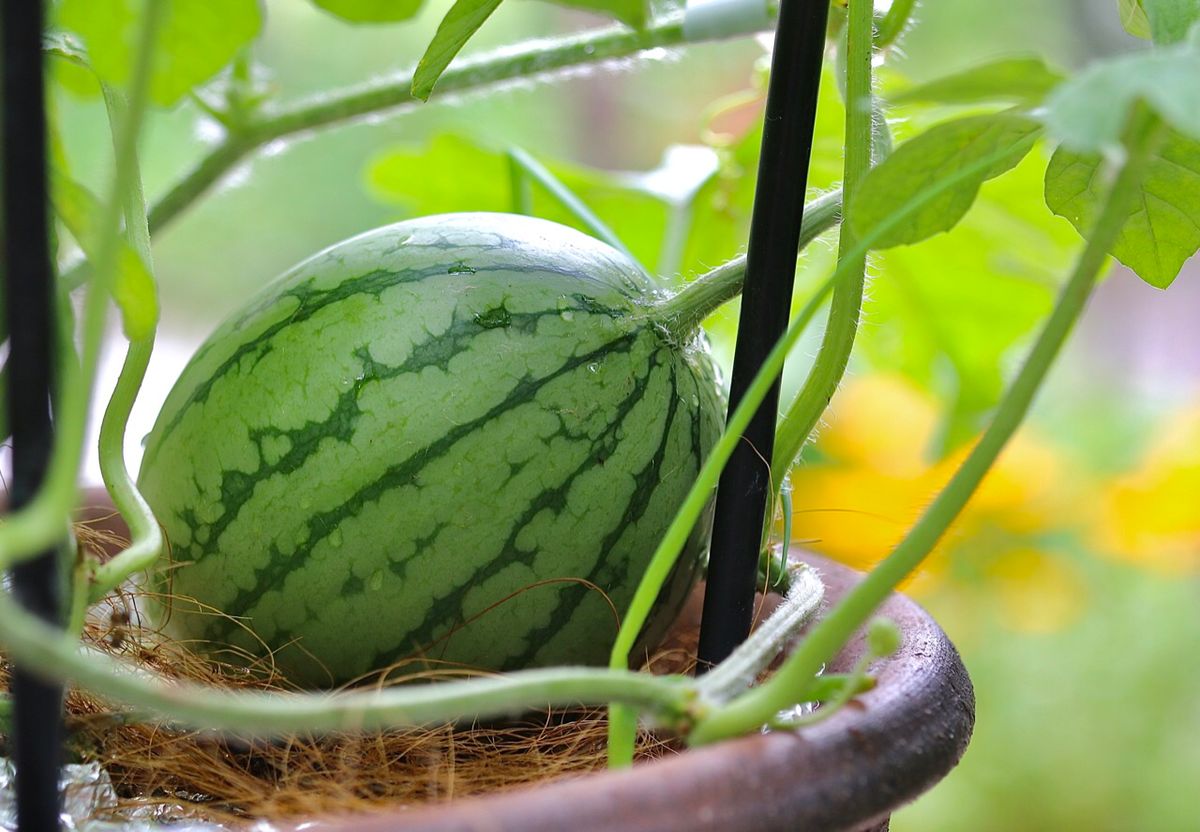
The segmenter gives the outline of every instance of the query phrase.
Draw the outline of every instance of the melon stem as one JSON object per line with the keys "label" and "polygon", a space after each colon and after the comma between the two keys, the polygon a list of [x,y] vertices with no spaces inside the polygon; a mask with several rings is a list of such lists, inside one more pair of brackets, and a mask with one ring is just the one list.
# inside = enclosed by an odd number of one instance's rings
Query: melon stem
{"label": "melon stem", "polygon": [[[655,319],[680,343],[690,340],[705,318],[721,306],[741,294],[746,271],[746,256],[740,255],[700,276],[673,295],[652,305],[651,317]],[[842,190],[833,190],[807,204],[805,209],[797,252],[802,250],[816,238],[840,221],[842,206]]]}

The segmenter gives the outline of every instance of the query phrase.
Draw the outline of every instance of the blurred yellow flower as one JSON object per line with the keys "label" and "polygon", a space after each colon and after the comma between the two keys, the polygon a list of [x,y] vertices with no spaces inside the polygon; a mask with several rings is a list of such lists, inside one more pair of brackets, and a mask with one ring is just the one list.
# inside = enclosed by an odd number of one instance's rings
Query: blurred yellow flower
{"label": "blurred yellow flower", "polygon": [[[868,569],[888,554],[962,462],[970,445],[931,462],[926,456],[939,428],[940,412],[934,399],[900,376],[872,375],[849,382],[835,399],[828,423],[818,438],[819,462],[802,463],[791,472],[794,542],[860,569]],[[1037,631],[1052,630],[1069,622],[1081,608],[1082,582],[1071,563],[1038,547],[1039,536],[1082,524],[1079,478],[1061,453],[1023,430],[1012,440],[967,507],[907,588],[919,594],[953,577],[971,576],[990,593],[1005,620],[1015,628]]]}
{"label": "blurred yellow flower", "polygon": [[1066,560],[1035,548],[1017,548],[1003,553],[990,564],[985,572],[989,592],[994,598],[1004,621],[1013,629],[1023,632],[1036,633],[1054,632],[1073,622],[1083,610],[1084,595],[1079,574]]}
{"label": "blurred yellow flower", "polygon": [[1101,498],[1101,511],[1091,539],[1097,549],[1144,566],[1171,573],[1184,573],[1200,569],[1200,401],[1176,412],[1165,421],[1139,465],[1131,472],[1114,480]]}

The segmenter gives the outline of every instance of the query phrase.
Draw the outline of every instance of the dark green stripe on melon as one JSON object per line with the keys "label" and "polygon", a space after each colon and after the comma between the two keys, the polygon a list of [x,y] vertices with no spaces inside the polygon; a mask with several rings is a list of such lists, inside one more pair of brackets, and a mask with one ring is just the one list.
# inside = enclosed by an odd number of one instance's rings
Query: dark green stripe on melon
{"label": "dark green stripe on melon", "polygon": [[[664,337],[647,315],[650,287],[637,268],[601,243],[545,221],[499,215],[454,215],[398,224],[343,243],[298,266],[209,339],[177,382],[149,440],[140,482],[172,545],[171,590],[226,615],[195,614],[178,602],[167,620],[173,634],[260,654],[269,649],[279,667],[300,684],[338,683],[408,658],[502,669],[554,663],[603,663],[616,630],[612,610],[624,611],[648,559],[720,431],[721,408],[707,355]],[[698,529],[650,630],[662,630],[694,577],[705,539]]]}

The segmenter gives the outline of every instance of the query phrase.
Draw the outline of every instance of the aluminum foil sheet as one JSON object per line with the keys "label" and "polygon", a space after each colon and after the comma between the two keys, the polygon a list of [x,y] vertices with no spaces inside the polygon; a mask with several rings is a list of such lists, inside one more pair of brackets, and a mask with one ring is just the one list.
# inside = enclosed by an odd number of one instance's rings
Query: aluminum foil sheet
{"label": "aluminum foil sheet", "polygon": [[[64,800],[60,823],[61,832],[275,832],[275,827],[264,822],[239,826],[236,830],[227,826],[188,819],[185,806],[156,805],[118,811],[118,799],[109,775],[97,763],[64,765],[61,778]],[[16,811],[14,784],[15,770],[10,760],[0,757],[0,831],[12,832],[16,831]]]}

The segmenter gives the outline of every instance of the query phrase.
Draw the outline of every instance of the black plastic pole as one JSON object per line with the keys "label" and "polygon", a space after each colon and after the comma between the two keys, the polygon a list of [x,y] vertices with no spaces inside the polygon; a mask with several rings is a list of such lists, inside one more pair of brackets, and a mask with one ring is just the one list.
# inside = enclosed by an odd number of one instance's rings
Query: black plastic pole
{"label": "black plastic pole", "polygon": [[[830,0],[781,0],[765,112],[762,145],[747,254],[747,267],[730,389],[730,413],[736,407],[771,349],[787,328],[810,157]],[[720,479],[699,646],[699,672],[727,657],[746,637],[750,628],[765,507],[770,483],[769,461],[772,457],[779,393],[777,382],[755,415]]]}
{"label": "black plastic pole", "polygon": [[[5,303],[10,346],[8,360],[8,415],[12,438],[12,478],[8,502],[12,511],[28,503],[40,487],[49,461],[52,439],[51,412],[56,321],[49,247],[42,39],[43,12],[41,0],[3,0],[3,203]],[[17,820],[21,832],[57,830],[60,812],[59,773],[62,751],[62,688],[18,669],[12,674]],[[47,551],[11,570],[11,588],[19,603],[48,621],[59,622],[61,605],[56,551]]]}

